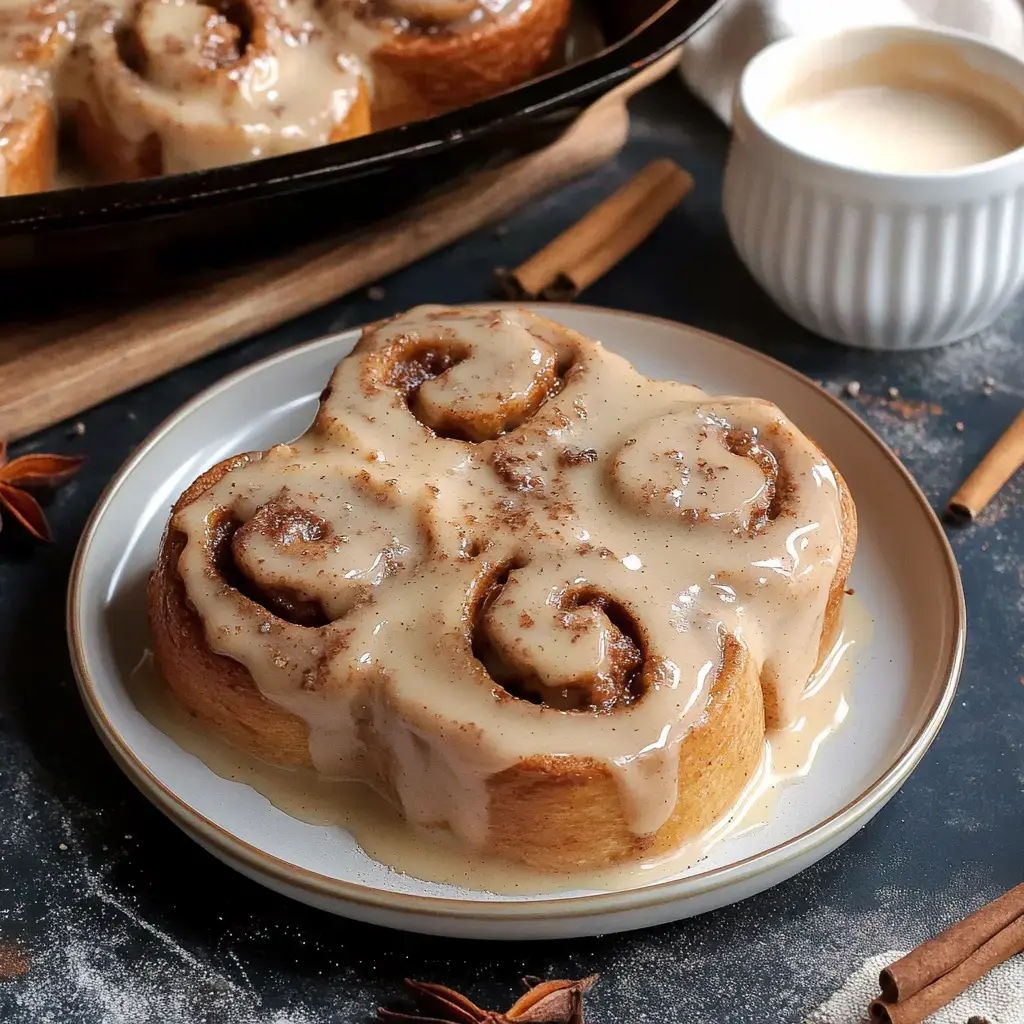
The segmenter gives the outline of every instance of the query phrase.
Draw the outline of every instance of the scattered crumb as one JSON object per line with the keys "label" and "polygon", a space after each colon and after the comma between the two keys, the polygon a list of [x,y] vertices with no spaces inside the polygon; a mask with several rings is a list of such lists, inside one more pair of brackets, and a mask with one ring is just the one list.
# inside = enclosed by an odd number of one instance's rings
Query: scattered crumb
{"label": "scattered crumb", "polygon": [[80,437],[85,435],[87,430],[86,426],[83,421],[78,421],[69,429],[69,437]]}
{"label": "scattered crumb", "polygon": [[875,430],[912,473],[923,474],[920,478],[925,493],[936,506],[943,504],[948,496],[949,481],[964,476],[962,436],[951,430],[952,422],[944,416],[944,407],[936,402],[905,398],[889,399],[883,390],[881,394],[871,394],[862,388],[857,398],[857,410],[870,427]]}
{"label": "scattered crumb", "polygon": [[29,963],[25,954],[14,945],[6,942],[0,942],[0,979],[17,977],[26,974],[29,969]]}
{"label": "scattered crumb", "polygon": [[859,396],[861,391],[861,385],[859,381],[854,380],[847,383],[845,387],[845,393],[849,396],[855,398]]}
{"label": "scattered crumb", "polygon": [[137,414],[133,411],[129,410],[126,414],[126,418],[130,421],[134,421],[137,420]]}
{"label": "scattered crumb", "polygon": [[937,403],[903,398],[892,399],[861,392],[859,398],[864,404],[886,410],[907,421],[923,421],[930,417],[942,415],[944,411],[943,407]]}
{"label": "scattered crumb", "polygon": [[367,288],[366,293],[367,298],[372,301],[382,301],[386,296],[386,290],[381,285],[372,285]]}
{"label": "scattered crumb", "polygon": [[894,386],[890,386],[887,390],[888,397],[891,399],[895,399],[900,397],[900,392],[898,388]]}
{"label": "scattered crumb", "polygon": [[62,851],[66,851],[68,848],[67,844],[61,842],[58,848]]}
{"label": "scattered crumb", "polygon": [[990,376],[986,376],[982,381],[983,387],[987,388],[994,389],[996,385],[996,382],[994,378]]}
{"label": "scattered crumb", "polygon": [[955,425],[955,429],[959,432],[963,432],[965,428],[964,427],[964,423],[961,421],[956,421]]}
{"label": "scattered crumb", "polygon": [[849,596],[855,596],[855,588],[850,587],[845,589],[845,594]]}
{"label": "scattered crumb", "polygon": [[495,238],[504,238],[508,233],[509,229],[506,224],[498,224],[493,230],[493,234]]}

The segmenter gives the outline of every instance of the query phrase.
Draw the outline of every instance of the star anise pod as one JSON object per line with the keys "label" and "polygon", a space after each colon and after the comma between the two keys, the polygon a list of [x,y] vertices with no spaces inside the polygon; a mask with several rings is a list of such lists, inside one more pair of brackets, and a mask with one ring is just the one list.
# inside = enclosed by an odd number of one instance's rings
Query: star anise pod
{"label": "star anise pod", "polygon": [[443,986],[407,979],[405,983],[410,990],[416,1006],[415,1012],[409,1013],[382,1008],[378,1010],[378,1020],[390,1024],[517,1024],[584,1024],[583,995],[597,981],[598,975],[594,975],[577,981],[558,980],[543,982],[535,978],[523,979],[528,991],[508,1010],[503,1013],[482,1009],[461,994]]}
{"label": "star anise pod", "polygon": [[[76,472],[84,460],[82,457],[39,453],[25,455],[11,461],[7,460],[7,443],[0,440],[0,510],[8,512],[36,539],[47,541],[51,540],[51,532],[42,508],[29,491],[36,488],[48,488],[58,486]],[[0,529],[3,521],[0,515]]]}

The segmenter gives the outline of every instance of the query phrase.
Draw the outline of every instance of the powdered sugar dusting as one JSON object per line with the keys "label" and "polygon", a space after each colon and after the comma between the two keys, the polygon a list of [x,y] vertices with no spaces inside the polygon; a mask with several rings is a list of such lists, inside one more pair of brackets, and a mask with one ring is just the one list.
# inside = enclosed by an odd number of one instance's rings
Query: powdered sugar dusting
{"label": "powdered sugar dusting", "polygon": [[[890,949],[911,949],[934,932],[953,923],[999,894],[987,877],[969,872],[957,873],[940,892],[886,885],[877,889],[869,907],[851,907],[843,876],[858,876],[867,848],[843,856],[843,868],[829,858],[800,875],[800,884],[784,885],[769,897],[755,899],[681,925],[672,942],[664,944],[623,943],[616,959],[605,968],[601,989],[612,989],[636,1013],[629,1016],[631,1024],[664,1024],[666,1007],[673,1007],[672,1019],[725,1023],[762,1019],[765,993],[770,993],[781,1024],[803,1023],[816,1004],[824,1003],[866,959]],[[934,928],[921,925],[920,906],[927,904]],[[593,1017],[596,1024],[613,1024],[597,1007]],[[722,1019],[719,1007],[729,1005],[734,1012]]]}
{"label": "powdered sugar dusting", "polygon": [[940,399],[951,394],[984,390],[986,378],[990,378],[992,391],[1024,397],[1024,362],[1020,358],[1024,328],[1024,303],[1016,303],[988,328],[961,342],[914,357],[920,361],[920,376],[915,375],[923,391]]}
{"label": "powdered sugar dusting", "polygon": [[[134,851],[130,836],[122,844],[89,850],[88,834],[98,831],[102,812],[67,799],[38,801],[39,780],[9,757],[0,761],[0,773],[13,804],[0,841],[0,881],[5,877],[5,853],[18,847],[35,849],[41,883],[20,888],[15,899],[4,900],[0,914],[0,1020],[22,1020],[36,1024],[69,1024],[83,1020],[93,1024],[324,1024],[324,1012],[313,1013],[307,1006],[271,1007],[253,986],[237,957],[219,957],[219,966],[184,947],[176,938],[148,920],[125,885],[114,880]],[[337,1006],[350,1009],[355,1021],[367,1010],[340,995]]]}
{"label": "powdered sugar dusting", "polygon": [[104,881],[84,871],[79,879],[85,886],[85,901],[100,903],[100,913],[85,925],[82,914],[50,907],[46,944],[27,953],[28,972],[4,991],[24,1019],[39,1024],[66,1024],[71,1020],[87,1020],[92,1024],[188,1024],[210,1021],[219,1024],[313,1024],[323,1019],[301,1008],[284,1011],[262,1009],[260,996],[251,988],[242,970],[232,977],[201,961],[166,934],[143,919],[127,902],[112,895]]}

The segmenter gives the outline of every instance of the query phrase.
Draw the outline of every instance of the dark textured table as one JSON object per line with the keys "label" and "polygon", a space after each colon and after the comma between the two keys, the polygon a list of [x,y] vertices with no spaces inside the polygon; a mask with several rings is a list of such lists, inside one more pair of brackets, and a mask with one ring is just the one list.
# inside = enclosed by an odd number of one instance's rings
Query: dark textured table
{"label": "dark textured table", "polygon": [[347,922],[285,900],[222,866],[171,825],[123,777],[92,732],[77,695],[64,643],[63,600],[76,539],[98,494],[132,449],[173,409],[224,374],[292,344],[424,301],[481,300],[493,294],[492,269],[521,261],[650,159],[669,154],[693,172],[697,188],[646,245],[585,295],[593,303],[683,320],[769,352],[841,394],[854,378],[862,387],[852,406],[896,449],[937,507],[1016,414],[1024,394],[1024,303],[984,334],[943,351],[898,357],[861,353],[825,343],[789,322],[761,295],[731,252],[718,201],[727,133],[672,80],[639,100],[627,149],[607,168],[513,218],[502,232],[482,232],[383,283],[384,298],[349,298],[84,414],[84,435],[63,424],[14,447],[14,454],[32,450],[82,452],[89,462],[47,509],[58,541],[52,546],[30,545],[10,523],[0,536],[0,1021],[9,1024],[336,1024],[362,1021],[411,974],[464,988],[487,1006],[507,1006],[522,974],[558,977],[603,974],[587,1017],[598,1024],[797,1022],[869,954],[908,946],[1024,877],[1024,629],[1024,481],[1018,476],[974,526],[949,533],[963,572],[969,612],[967,663],[953,711],[925,760],[891,805],[844,847],[795,879],[733,908],[650,931],[586,940],[512,945],[427,939]]}

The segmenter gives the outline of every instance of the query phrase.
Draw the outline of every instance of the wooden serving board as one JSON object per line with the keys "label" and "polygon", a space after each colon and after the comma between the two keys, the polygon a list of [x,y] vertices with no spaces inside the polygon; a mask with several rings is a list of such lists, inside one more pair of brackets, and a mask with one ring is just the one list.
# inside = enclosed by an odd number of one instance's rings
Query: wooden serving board
{"label": "wooden serving board", "polygon": [[532,199],[596,168],[622,149],[628,130],[627,98],[674,67],[675,57],[672,53],[598,101],[555,143],[514,163],[479,174],[383,222],[339,240],[309,246],[211,282],[187,285],[180,291],[134,308],[102,309],[75,316],[5,328],[0,335],[0,439],[13,440],[50,425],[250,335],[269,328],[369,284],[487,224],[503,218]]}

